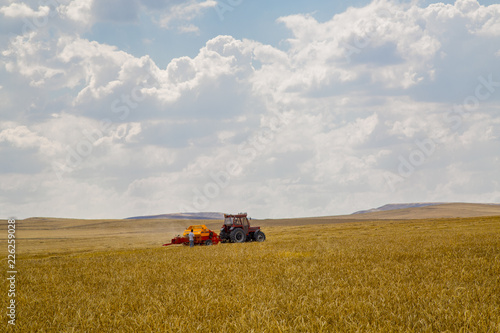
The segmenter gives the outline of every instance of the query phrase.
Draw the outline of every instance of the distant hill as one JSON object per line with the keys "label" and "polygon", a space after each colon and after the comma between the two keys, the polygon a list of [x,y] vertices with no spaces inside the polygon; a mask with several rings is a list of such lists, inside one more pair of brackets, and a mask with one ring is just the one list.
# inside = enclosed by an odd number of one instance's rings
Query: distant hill
{"label": "distant hill", "polygon": [[199,212],[197,213],[176,213],[156,215],[140,216],[125,218],[128,219],[175,219],[198,220],[224,220],[224,213],[216,212]]}
{"label": "distant hill", "polygon": [[[500,204],[464,203],[421,202],[419,203],[409,203],[387,204],[377,208],[358,211],[349,215],[328,216],[303,218],[281,219],[274,219],[274,223],[279,220],[282,222],[285,220],[300,224],[299,220],[302,221],[308,221],[307,224],[314,223],[318,220],[330,219],[338,222],[345,220],[388,219],[411,219],[434,218],[443,218],[491,216],[500,216]],[[143,219],[160,219],[183,220],[224,220],[224,213],[218,212],[195,212],[193,213],[175,213],[155,215],[140,216],[125,218],[138,220]]]}
{"label": "distant hill", "polygon": [[352,213],[352,215],[357,214],[362,214],[383,211],[401,209],[410,208],[421,207],[437,205],[445,204],[447,203],[441,202],[428,203],[430,202],[427,203],[409,203],[391,204],[387,204],[377,208],[367,209],[369,210],[363,210]]}
{"label": "distant hill", "polygon": [[337,218],[364,219],[412,219],[435,218],[460,218],[486,216],[500,216],[500,204],[459,203],[417,203],[415,204],[402,204],[386,205],[373,210],[369,210],[363,213],[358,212],[354,214],[341,216],[337,216]]}

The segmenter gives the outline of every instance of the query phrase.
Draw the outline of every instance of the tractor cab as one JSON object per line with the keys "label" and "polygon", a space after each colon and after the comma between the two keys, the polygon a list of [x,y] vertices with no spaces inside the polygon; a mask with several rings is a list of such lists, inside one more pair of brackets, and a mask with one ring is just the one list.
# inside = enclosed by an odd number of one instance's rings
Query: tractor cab
{"label": "tractor cab", "polygon": [[223,228],[227,227],[228,231],[230,231],[234,229],[235,228],[242,228],[246,235],[248,233],[249,227],[249,222],[246,216],[246,214],[240,214],[238,215],[225,215],[224,226]]}
{"label": "tractor cab", "polygon": [[237,214],[224,214],[224,222],[220,232],[220,237],[222,242],[233,242],[238,243],[255,240],[259,242],[265,240],[265,235],[260,229],[260,227],[251,227],[246,213],[241,213]]}
{"label": "tractor cab", "polygon": [[224,225],[229,226],[233,225],[234,221],[234,217],[230,216],[226,216],[225,214]]}

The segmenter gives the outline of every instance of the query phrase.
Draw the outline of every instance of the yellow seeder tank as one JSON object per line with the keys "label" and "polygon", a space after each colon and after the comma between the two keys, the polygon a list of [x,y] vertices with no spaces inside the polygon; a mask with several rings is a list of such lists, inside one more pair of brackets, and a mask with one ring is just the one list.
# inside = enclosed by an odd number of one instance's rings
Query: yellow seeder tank
{"label": "yellow seeder tank", "polygon": [[185,231],[184,230],[183,237],[187,237],[189,233],[193,230],[193,233],[195,237],[195,239],[199,237],[209,236],[210,234],[210,230],[204,225],[191,225],[193,226],[189,226]]}

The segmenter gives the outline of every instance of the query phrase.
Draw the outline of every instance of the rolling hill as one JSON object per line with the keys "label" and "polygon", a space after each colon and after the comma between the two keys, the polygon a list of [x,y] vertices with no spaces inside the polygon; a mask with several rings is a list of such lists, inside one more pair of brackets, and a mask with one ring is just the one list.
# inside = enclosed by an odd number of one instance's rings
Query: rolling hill
{"label": "rolling hill", "polygon": [[203,220],[219,220],[224,219],[224,213],[216,212],[199,212],[195,213],[175,213],[155,215],[142,216],[130,217],[125,219],[172,219]]}
{"label": "rolling hill", "polygon": [[428,202],[426,203],[409,203],[391,204],[387,204],[377,208],[367,209],[369,210],[363,210],[352,213],[353,215],[356,214],[372,213],[373,212],[392,210],[410,208],[412,208],[430,206],[437,205],[446,204],[445,202],[441,202],[437,203]]}
{"label": "rolling hill", "polygon": [[[461,203],[429,203],[427,204],[419,204],[422,206],[411,206],[411,204],[406,204],[399,207],[404,207],[404,205],[409,205],[408,207],[402,208],[394,208],[399,206],[397,205],[387,205],[365,213],[357,213],[341,217],[343,218],[368,219],[413,219],[436,218],[462,218],[471,217],[492,216],[496,216],[500,215],[500,205],[498,204]],[[385,209],[389,207],[393,209]]]}
{"label": "rolling hill", "polygon": [[[298,225],[299,221],[322,219],[343,220],[389,219],[410,219],[433,218],[475,217],[500,215],[500,204],[466,203],[421,202],[419,203],[409,203],[387,204],[377,208],[358,211],[348,215],[341,215],[316,217],[272,219],[277,221],[279,220],[296,221],[292,224]],[[165,219],[186,220],[217,220],[222,220],[224,217],[224,213],[218,212],[194,212],[190,213],[174,213],[140,216],[125,218],[129,220]],[[271,219],[265,219],[261,221],[267,221]]]}

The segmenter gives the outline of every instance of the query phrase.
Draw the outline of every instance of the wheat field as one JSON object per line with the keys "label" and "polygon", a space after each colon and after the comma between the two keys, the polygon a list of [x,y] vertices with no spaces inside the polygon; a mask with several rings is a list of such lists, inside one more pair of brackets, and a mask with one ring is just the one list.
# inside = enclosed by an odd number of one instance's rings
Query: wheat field
{"label": "wheat field", "polygon": [[65,251],[62,255],[27,252],[18,259],[18,317],[15,330],[24,332],[382,332],[500,332],[500,217],[481,218],[358,222],[349,223],[265,228],[267,239],[264,243],[224,244],[208,247],[156,246],[102,250],[89,248],[87,252]]}

